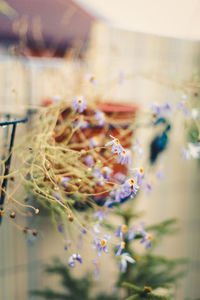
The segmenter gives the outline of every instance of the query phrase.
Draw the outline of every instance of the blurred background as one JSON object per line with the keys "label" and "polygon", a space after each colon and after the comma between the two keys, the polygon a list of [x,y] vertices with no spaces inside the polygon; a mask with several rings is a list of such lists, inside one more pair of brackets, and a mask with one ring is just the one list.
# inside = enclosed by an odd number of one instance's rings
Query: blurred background
{"label": "blurred background", "polygon": [[[28,113],[27,107],[33,107],[46,103],[54,95],[65,97],[69,90],[73,93],[82,92],[89,93],[88,86],[83,85],[81,79],[85,73],[93,73],[101,84],[94,96],[101,101],[116,103],[130,103],[142,107],[155,101],[159,103],[181,99],[182,93],[173,85],[187,87],[192,77],[200,72],[200,0],[194,0],[75,0],[6,0],[0,0],[0,113],[14,113],[24,117]],[[165,166],[166,179],[147,197],[141,196],[138,202],[139,208],[147,212],[146,222],[151,223],[159,222],[169,217],[178,217],[181,230],[178,235],[169,238],[160,244],[159,253],[174,257],[186,257],[190,259],[186,276],[177,288],[176,299],[194,299],[200,296],[199,276],[200,260],[200,239],[199,235],[200,225],[199,213],[200,209],[199,198],[200,189],[198,168],[195,161],[190,161],[183,164],[180,157],[180,149],[185,138],[181,118],[177,118],[172,133]],[[5,219],[0,229],[0,300],[36,299],[27,292],[31,289],[42,288],[49,284],[53,286],[57,284],[57,280],[44,276],[43,265],[49,262],[53,256],[63,257],[64,253],[56,233],[43,217],[38,225],[46,238],[40,238],[33,246],[28,246],[21,232],[17,230]],[[116,268],[110,261],[111,266],[105,276],[100,277],[99,289],[110,291],[115,278]],[[144,142],[150,138],[144,130],[139,134],[145,137]],[[124,78],[124,84],[115,84],[117,78]],[[18,134],[23,134],[23,128]]]}

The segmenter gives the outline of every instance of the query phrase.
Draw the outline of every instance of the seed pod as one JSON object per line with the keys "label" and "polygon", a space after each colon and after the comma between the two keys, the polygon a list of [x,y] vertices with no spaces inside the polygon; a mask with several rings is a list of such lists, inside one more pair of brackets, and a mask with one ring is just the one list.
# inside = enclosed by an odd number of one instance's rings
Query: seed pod
{"label": "seed pod", "polygon": [[68,220],[71,222],[73,222],[74,219],[72,215],[69,214],[68,216]]}
{"label": "seed pod", "polygon": [[36,229],[33,229],[32,232],[33,235],[36,236],[37,236],[38,233]]}
{"label": "seed pod", "polygon": [[46,165],[46,169],[49,170],[50,170],[51,166],[51,163],[49,161]]}
{"label": "seed pod", "polygon": [[0,209],[0,214],[2,217],[5,213],[6,212],[2,209]]}
{"label": "seed pod", "polygon": [[16,216],[15,212],[10,212],[10,218],[13,218],[13,220]]}

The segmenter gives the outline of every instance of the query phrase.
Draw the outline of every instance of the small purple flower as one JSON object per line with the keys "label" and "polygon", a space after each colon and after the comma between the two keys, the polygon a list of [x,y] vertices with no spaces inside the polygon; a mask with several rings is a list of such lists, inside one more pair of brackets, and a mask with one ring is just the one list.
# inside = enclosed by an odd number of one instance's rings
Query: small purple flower
{"label": "small purple flower", "polygon": [[122,252],[125,248],[125,243],[126,242],[122,241],[121,242],[118,249],[116,253],[116,256],[120,256]]}
{"label": "small purple flower", "polygon": [[137,193],[139,189],[139,186],[136,184],[134,179],[133,178],[129,178],[123,185],[123,187],[124,191],[130,194],[130,196],[134,197]]}
{"label": "small purple flower", "polygon": [[120,270],[122,273],[125,273],[127,268],[127,262],[131,263],[135,263],[135,260],[131,257],[129,253],[126,252],[120,255],[120,260],[119,264]]}
{"label": "small purple flower", "polygon": [[128,197],[129,197],[130,193],[130,191],[126,191],[126,189],[124,189],[124,185],[121,185],[119,188],[110,192],[110,196],[113,197],[114,197],[115,200],[114,201],[115,203],[119,203],[124,199]]}
{"label": "small purple flower", "polygon": [[98,280],[100,271],[100,261],[92,260],[91,259],[91,263],[95,265],[94,274],[95,279]]}
{"label": "small purple flower", "polygon": [[75,267],[75,262],[78,261],[81,265],[82,263],[82,259],[80,255],[81,254],[76,253],[78,254],[72,254],[74,255],[70,256],[68,261],[68,265],[73,268]]}
{"label": "small purple flower", "polygon": [[110,180],[110,177],[113,171],[112,169],[106,166],[102,168],[102,174],[104,178],[104,179],[109,180]]}
{"label": "small purple flower", "polygon": [[87,155],[85,158],[85,162],[88,167],[92,167],[95,163],[93,157],[91,155]]}
{"label": "small purple flower", "polygon": [[145,223],[143,222],[140,223],[135,225],[131,227],[130,231],[128,233],[128,240],[133,240],[137,234],[139,234],[144,235],[145,231],[144,229]]}
{"label": "small purple flower", "polygon": [[98,82],[95,77],[92,73],[87,73],[85,77],[86,77],[87,80],[91,82],[94,86],[97,86],[98,84]]}
{"label": "small purple flower", "polygon": [[104,238],[99,239],[101,238],[95,238],[94,241],[94,246],[92,248],[96,249],[97,253],[98,256],[100,257],[102,250],[104,253],[108,253],[107,245],[108,241],[111,237],[111,236],[105,234],[103,237]]}
{"label": "small purple flower", "polygon": [[105,117],[103,112],[98,110],[96,110],[95,115],[96,120],[98,121],[98,125],[101,126],[103,126],[104,125]]}
{"label": "small purple flower", "polygon": [[105,144],[105,147],[110,146],[112,146],[111,152],[115,154],[116,152],[116,154],[120,154],[123,150],[123,148],[120,143],[118,138],[116,138],[111,135],[110,136],[113,140]]}
{"label": "small purple flower", "polygon": [[58,225],[58,231],[61,233],[65,232],[64,231],[64,223],[63,225],[62,223]]}
{"label": "small purple flower", "polygon": [[141,243],[145,243],[145,249],[149,248],[151,245],[152,239],[152,235],[146,232],[144,234],[143,240],[142,238]]}
{"label": "small purple flower", "polygon": [[116,190],[113,190],[110,194],[110,196],[115,198],[115,202],[119,203],[130,196],[133,197],[136,195],[139,188],[140,187],[136,184],[134,179],[132,178],[130,178]]}
{"label": "small purple flower", "polygon": [[104,186],[104,178],[100,169],[99,168],[95,168],[93,171],[93,176],[97,178],[98,180],[98,184],[102,186],[103,184]]}
{"label": "small purple flower", "polygon": [[115,231],[115,236],[117,237],[121,237],[119,238],[123,239],[123,235],[127,233],[128,232],[128,228],[127,225],[124,224],[124,225],[119,226],[116,232]]}
{"label": "small purple flower", "polygon": [[143,168],[139,167],[141,168],[136,168],[132,169],[133,173],[132,175],[133,179],[135,177],[137,177],[137,184],[140,186],[141,185],[144,178],[144,172]]}
{"label": "small purple flower", "polygon": [[61,178],[61,182],[64,188],[68,187],[67,186],[67,182],[71,181],[70,180],[70,177],[65,177],[65,176]]}
{"label": "small purple flower", "polygon": [[131,165],[131,155],[129,150],[127,149],[125,150],[124,148],[119,154],[117,162],[123,164],[121,165],[126,164]]}
{"label": "small purple flower", "polygon": [[87,102],[83,96],[79,96],[81,97],[76,97],[72,98],[73,108],[74,110],[80,112],[78,113],[82,113],[86,108],[87,104]]}
{"label": "small purple flower", "polygon": [[75,127],[79,127],[84,130],[85,128],[86,130],[89,126],[89,122],[84,120],[76,120],[75,122],[74,120],[74,125]]}

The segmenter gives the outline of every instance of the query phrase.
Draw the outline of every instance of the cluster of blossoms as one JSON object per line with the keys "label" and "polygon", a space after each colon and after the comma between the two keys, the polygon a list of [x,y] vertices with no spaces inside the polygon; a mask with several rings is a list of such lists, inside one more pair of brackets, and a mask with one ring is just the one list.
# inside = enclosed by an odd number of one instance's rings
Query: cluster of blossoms
{"label": "cluster of blossoms", "polygon": [[[108,253],[112,245],[115,250],[115,255],[119,262],[120,272],[126,272],[128,262],[132,264],[136,262],[129,252],[127,243],[139,239],[146,249],[150,247],[152,242],[152,235],[145,230],[144,222],[130,227],[124,224],[118,227],[113,237],[106,232],[102,232],[107,217],[114,207],[136,196],[139,190],[143,190],[148,195],[152,189],[153,183],[141,167],[130,169],[132,162],[132,154],[136,154],[140,159],[145,155],[139,139],[135,139],[135,144],[129,143],[129,139],[132,135],[132,127],[128,128],[128,125],[116,126],[109,122],[109,112],[87,108],[87,100],[82,96],[72,98],[72,109],[67,106],[65,111],[66,115],[59,112],[54,133],[46,142],[50,149],[58,147],[59,155],[55,155],[55,162],[47,157],[50,161],[50,166],[45,167],[45,185],[39,185],[40,196],[48,196],[45,189],[48,182],[51,189],[50,200],[54,199],[60,210],[68,213],[69,225],[77,220],[73,210],[95,208],[93,218],[84,219],[85,225],[78,222],[78,241],[76,245],[79,250],[71,253],[67,264],[73,268],[77,265],[83,263],[80,250],[84,239],[92,236],[92,247],[96,258],[90,261],[94,266],[94,276],[98,279],[100,268],[100,257]],[[172,105],[168,102],[161,105],[153,103],[150,109],[154,116],[151,121],[153,125],[162,124],[163,132],[154,139],[150,147],[156,156],[151,159],[153,163],[167,145],[167,136],[170,126],[168,118],[172,112]],[[187,148],[183,150],[183,159],[200,158],[200,143],[189,143]],[[198,111],[194,109],[189,110],[185,96],[177,106],[188,117],[193,121],[198,119]],[[63,248],[70,252],[75,243],[68,239]],[[93,74],[88,74],[87,79],[94,85],[98,84]],[[62,235],[64,232],[64,224],[59,224],[58,230]],[[158,179],[163,179],[163,171],[159,170],[156,175]],[[60,96],[54,96],[53,102],[56,106],[60,100]],[[120,84],[124,79],[124,75],[120,72]],[[110,136],[111,140],[105,143],[105,137]],[[54,172],[47,172],[54,167]],[[60,160],[57,164],[57,156]]]}
{"label": "cluster of blossoms", "polygon": [[117,162],[123,164],[121,165],[126,164],[131,165],[131,155],[130,150],[126,149],[123,148],[120,143],[119,139],[114,137],[111,135],[109,136],[113,139],[104,145],[107,147],[108,146],[112,146],[111,152],[118,155],[118,159]]}
{"label": "cluster of blossoms", "polygon": [[[98,208],[93,215],[97,222],[92,228],[93,233],[94,235],[92,249],[96,250],[97,260],[91,260],[91,262],[95,267],[94,272],[95,278],[98,278],[100,269],[100,258],[103,253],[109,253],[109,246],[111,238],[111,235],[105,234],[101,234],[100,225],[105,220],[109,213],[109,209],[116,203],[121,203],[130,197],[135,197],[140,187],[144,185],[144,172],[143,168],[135,168],[130,170],[132,174],[128,179],[123,173],[119,173],[115,174],[113,170],[109,165],[105,165],[101,168],[97,166],[94,158],[92,154],[87,154],[84,159],[87,166],[91,168],[93,177],[96,178],[98,186],[103,186],[106,182],[111,181],[115,178],[112,189],[103,206]],[[128,262],[129,263],[135,263],[135,261],[127,251],[126,253],[126,244],[125,239],[130,241],[134,240],[137,235],[140,235],[141,243],[145,243],[145,248],[148,248],[151,244],[151,235],[144,230],[144,224],[142,223],[131,227],[129,231],[126,225],[119,226],[115,234],[115,237],[120,237],[120,242],[115,245],[116,249],[116,256],[119,260],[119,267],[122,272],[126,272]],[[111,147],[111,153],[117,156],[117,164],[131,166],[131,151],[122,146],[119,139],[111,135],[110,134],[111,140],[105,144],[105,147]],[[87,103],[84,97],[80,96],[72,99],[73,107],[74,110],[82,114],[86,108]],[[94,117],[98,121],[98,126],[102,127],[105,121],[105,117],[103,112],[96,110]],[[82,263],[81,255],[76,253],[69,257],[69,267],[74,267],[76,261]],[[94,136],[88,140],[90,149],[94,149],[101,144],[100,140],[98,136]],[[138,138],[132,148],[132,151],[138,153],[139,157],[142,157],[144,153],[139,141]],[[87,232],[85,231],[80,233],[81,240]],[[66,184],[70,181],[62,179],[63,184]],[[80,129],[85,129],[85,127]]]}

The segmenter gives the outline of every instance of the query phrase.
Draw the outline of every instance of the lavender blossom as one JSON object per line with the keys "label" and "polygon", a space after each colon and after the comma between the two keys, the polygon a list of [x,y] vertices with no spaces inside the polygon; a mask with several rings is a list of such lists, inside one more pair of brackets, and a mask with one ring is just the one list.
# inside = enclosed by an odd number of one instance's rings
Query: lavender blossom
{"label": "lavender blossom", "polygon": [[128,240],[133,240],[137,234],[144,235],[145,231],[144,229],[145,223],[141,222],[141,223],[135,225],[131,227],[130,231],[128,233]]}
{"label": "lavender blossom", "polygon": [[116,138],[111,135],[110,136],[113,140],[105,144],[105,147],[110,146],[112,146],[111,152],[116,154],[120,154],[123,150],[123,148],[120,143],[119,141],[120,140]]}
{"label": "lavender blossom", "polygon": [[122,252],[125,248],[125,243],[126,242],[122,241],[121,242],[118,249],[116,253],[116,256],[120,256]]}
{"label": "lavender blossom", "polygon": [[64,223],[63,225],[62,223],[58,225],[58,231],[61,233],[65,232],[64,231]]}
{"label": "lavender blossom", "polygon": [[61,182],[64,188],[68,187],[67,186],[67,182],[71,181],[70,180],[70,177],[66,177],[64,175],[61,179]]}
{"label": "lavender blossom", "polygon": [[137,184],[140,186],[141,185],[144,178],[144,172],[143,168],[139,167],[141,168],[136,168],[132,169],[133,173],[132,175],[133,179],[135,177],[137,177]]}
{"label": "lavender blossom", "polygon": [[96,79],[95,75],[94,75],[91,73],[87,73],[85,77],[86,77],[87,80],[91,82],[94,86],[97,86],[98,85],[98,81]]}
{"label": "lavender blossom", "polygon": [[88,167],[92,167],[95,163],[93,157],[91,155],[87,155],[85,158],[85,162]]}
{"label": "lavender blossom", "polygon": [[145,243],[145,249],[149,248],[151,245],[152,239],[152,235],[146,232],[144,234],[143,240],[142,238],[141,243]]}
{"label": "lavender blossom", "polygon": [[73,268],[75,267],[75,262],[78,261],[81,265],[82,263],[82,259],[80,255],[81,254],[76,253],[78,254],[72,254],[74,255],[70,256],[68,261],[68,265]]}
{"label": "lavender blossom", "polygon": [[102,174],[104,178],[104,179],[109,180],[110,180],[110,177],[113,171],[112,169],[106,166],[102,168]]}
{"label": "lavender blossom", "polygon": [[125,273],[127,268],[127,264],[128,262],[131,263],[135,263],[135,260],[131,257],[129,253],[126,252],[122,254],[121,253],[119,265],[120,269],[121,272],[124,273]]}
{"label": "lavender blossom", "polygon": [[80,112],[78,113],[82,113],[86,108],[87,104],[87,102],[83,96],[79,96],[81,97],[76,97],[72,98],[73,108],[74,110]]}
{"label": "lavender blossom", "polygon": [[102,250],[104,253],[108,253],[107,245],[108,241],[111,237],[111,236],[105,234],[102,239],[98,238],[95,238],[94,241],[94,246],[91,248],[96,249],[97,253],[98,256],[100,257]]}
{"label": "lavender blossom", "polygon": [[95,179],[98,179],[98,184],[102,186],[103,184],[104,186],[104,178],[100,169],[99,168],[95,168],[93,171],[93,176],[97,178]]}
{"label": "lavender blossom", "polygon": [[115,231],[115,236],[117,237],[121,237],[119,238],[123,239],[123,235],[127,233],[128,229],[127,225],[124,224],[124,225],[119,226],[116,232]]}
{"label": "lavender blossom", "polygon": [[121,165],[126,164],[131,165],[131,155],[129,150],[127,149],[125,150],[124,148],[119,154],[119,156],[117,162],[123,164]]}
{"label": "lavender blossom", "polygon": [[129,178],[129,179],[125,181],[125,183],[120,186],[117,190],[113,190],[110,194],[112,196],[114,196],[115,200],[115,202],[119,203],[123,202],[123,200],[131,196],[132,197],[134,197],[136,195],[139,188],[139,186],[138,186],[133,178]]}

